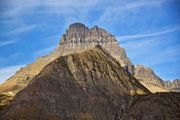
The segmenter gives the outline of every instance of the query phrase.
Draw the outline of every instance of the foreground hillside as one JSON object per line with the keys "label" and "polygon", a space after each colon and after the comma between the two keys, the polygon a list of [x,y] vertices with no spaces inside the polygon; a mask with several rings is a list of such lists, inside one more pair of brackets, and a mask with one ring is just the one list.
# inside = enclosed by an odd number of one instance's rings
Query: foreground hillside
{"label": "foreground hillside", "polygon": [[134,97],[132,104],[130,106],[126,111],[123,116],[123,120],[179,120],[180,116],[180,93],[154,93],[156,94],[152,94],[135,96]]}

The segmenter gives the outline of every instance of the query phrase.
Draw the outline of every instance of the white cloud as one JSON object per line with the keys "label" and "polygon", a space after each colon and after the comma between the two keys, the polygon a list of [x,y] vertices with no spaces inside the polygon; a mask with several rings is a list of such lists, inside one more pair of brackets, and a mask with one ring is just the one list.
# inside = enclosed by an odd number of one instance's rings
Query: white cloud
{"label": "white cloud", "polygon": [[155,46],[160,44],[160,42],[159,38],[154,38],[156,39],[142,39],[139,41],[130,41],[120,44],[120,45],[129,50],[137,50],[139,48],[143,49],[141,48],[147,49],[149,47]]}
{"label": "white cloud", "polygon": [[0,47],[8,45],[13,44],[17,42],[17,40],[8,40],[10,41],[6,41],[0,42]]}
{"label": "white cloud", "polygon": [[121,44],[120,45],[125,48],[127,52],[128,52],[131,59],[134,63],[138,64],[140,63],[146,65],[151,66],[151,67],[166,63],[172,63],[176,62],[180,60],[179,55],[180,57],[180,53],[179,51],[180,45],[178,44],[169,44],[171,41],[172,40],[165,37],[157,37],[153,39],[145,38],[147,39],[142,39],[134,41],[131,41],[125,42]]}
{"label": "white cloud", "polygon": [[154,57],[153,62],[152,62],[148,65],[155,66],[159,64],[167,63],[172,62],[172,63],[176,61],[179,61],[180,60],[179,55],[180,57],[179,49],[180,51],[179,47],[180,49],[180,45],[171,45],[173,46],[168,46],[168,47],[163,49],[163,51],[159,52],[158,53],[153,55],[152,57],[153,59]]}
{"label": "white cloud", "polygon": [[33,13],[34,13],[33,10],[39,7],[41,7],[41,9],[36,10],[36,13],[40,12],[43,13],[58,13],[56,14],[62,13],[60,14],[67,13],[72,13],[81,12],[92,9],[92,7],[94,7],[100,2],[97,0],[92,0],[88,1],[80,0],[45,0],[30,0],[26,1],[22,0],[14,0],[10,2],[7,0],[7,2],[9,2],[10,9],[2,13],[3,17],[16,17],[26,15]]}
{"label": "white cloud", "polygon": [[17,65],[15,66],[10,66],[2,68],[0,68],[0,85],[2,83],[10,77],[15,74],[17,70],[18,70],[25,65]]}
{"label": "white cloud", "polygon": [[50,47],[40,50],[36,51],[36,54],[40,55],[44,55],[47,54],[52,51],[57,47],[55,46],[50,46]]}
{"label": "white cloud", "polygon": [[[136,64],[139,63],[150,66],[155,66],[166,63],[170,63],[177,62],[179,60],[180,53],[179,55],[180,45],[178,44],[173,44],[172,38],[171,37],[172,32],[178,32],[176,31],[180,30],[180,26],[178,25],[174,25],[176,26],[167,26],[164,28],[160,28],[161,30],[157,32],[151,32],[146,34],[142,34],[128,35],[118,37],[118,41],[119,41],[121,46],[125,48],[129,54],[129,55],[131,58]],[[167,34],[169,36],[163,36]]]}
{"label": "white cloud", "polygon": [[127,39],[130,40],[131,38],[131,40],[144,38],[148,37],[152,37],[161,35],[173,32],[179,30],[180,30],[180,25],[177,25],[177,26],[164,30],[157,32],[145,34],[140,34],[130,35],[126,35],[118,37],[118,39],[120,42],[127,41]]}
{"label": "white cloud", "polygon": [[38,26],[36,25],[24,25],[18,28],[15,28],[15,29],[11,31],[4,35],[12,35],[19,34],[30,31],[36,28]]}
{"label": "white cloud", "polygon": [[133,0],[133,2],[127,1],[123,1],[119,2],[119,0],[116,5],[113,4],[112,6],[110,5],[105,9],[103,15],[102,13],[101,17],[95,22],[100,23],[103,21],[113,21],[121,19],[122,17],[124,17],[122,16],[127,14],[127,12],[134,12],[138,9],[144,7],[154,7],[163,6],[163,3],[171,2],[173,0]]}

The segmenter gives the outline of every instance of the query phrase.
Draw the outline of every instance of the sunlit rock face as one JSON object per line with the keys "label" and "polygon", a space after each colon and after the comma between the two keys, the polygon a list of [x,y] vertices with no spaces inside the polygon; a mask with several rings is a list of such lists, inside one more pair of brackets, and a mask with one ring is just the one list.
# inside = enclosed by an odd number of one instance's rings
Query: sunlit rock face
{"label": "sunlit rock face", "polygon": [[123,68],[121,66],[118,61],[111,56],[107,51],[100,46],[96,46],[95,48],[79,53],[72,54],[65,56],[60,57],[56,59],[49,64],[35,77],[31,83],[27,85],[24,89],[17,93],[14,99],[11,104],[2,111],[0,115],[0,119],[9,120],[15,119],[36,120],[50,119],[57,120],[68,120],[66,119],[75,120],[114,120],[122,118],[124,110],[128,108],[133,95],[138,94],[149,94],[150,92],[142,85],[128,72]]}
{"label": "sunlit rock face", "polygon": [[45,66],[55,59],[60,56],[63,56],[74,53],[78,53],[92,48],[97,45],[101,45],[104,48],[109,52],[110,52],[112,56],[120,62],[121,66],[131,73],[133,73],[133,66],[126,54],[124,49],[120,47],[116,40],[115,36],[109,33],[105,30],[96,26],[90,29],[83,24],[79,23],[73,23],[75,24],[71,24],[64,35],[62,35],[60,42],[56,49],[50,54],[46,56],[41,57],[31,64],[27,65],[26,67],[22,68],[13,76],[0,86],[0,93],[6,93],[8,94],[10,92],[14,94],[14,95],[20,90],[26,86]]}
{"label": "sunlit rock face", "polygon": [[164,88],[163,80],[158,77],[151,68],[147,67],[145,67],[142,65],[136,65],[135,68],[134,76],[139,80],[141,84],[142,84],[152,92],[154,93],[157,92],[167,92],[169,91],[165,86]]}

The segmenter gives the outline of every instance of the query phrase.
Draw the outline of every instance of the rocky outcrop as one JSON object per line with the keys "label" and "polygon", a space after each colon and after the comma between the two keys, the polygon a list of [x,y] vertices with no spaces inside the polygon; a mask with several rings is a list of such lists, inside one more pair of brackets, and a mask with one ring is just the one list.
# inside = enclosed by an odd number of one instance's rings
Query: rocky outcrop
{"label": "rocky outcrop", "polygon": [[67,55],[56,59],[45,67],[42,70],[25,89],[24,89],[17,93],[12,103],[1,112],[0,119],[4,119],[8,120],[15,119],[38,120],[47,119],[60,120],[58,119],[83,120],[91,120],[95,119],[100,120],[117,120],[121,118],[125,110],[128,106],[132,95],[139,94],[146,94],[151,93],[143,86],[128,72],[123,68],[121,66],[118,61],[111,56],[107,51],[100,46],[98,46],[93,49],[80,53]]}
{"label": "rocky outcrop", "polygon": [[154,93],[157,92],[167,92],[169,91],[165,86],[164,88],[163,80],[156,75],[152,69],[148,67],[144,67],[143,65],[136,65],[135,68],[134,77],[138,79],[142,85],[143,85],[152,92]]}
{"label": "rocky outcrop", "polygon": [[174,92],[180,92],[180,80],[177,79],[173,81],[163,81],[165,87],[171,91]]}

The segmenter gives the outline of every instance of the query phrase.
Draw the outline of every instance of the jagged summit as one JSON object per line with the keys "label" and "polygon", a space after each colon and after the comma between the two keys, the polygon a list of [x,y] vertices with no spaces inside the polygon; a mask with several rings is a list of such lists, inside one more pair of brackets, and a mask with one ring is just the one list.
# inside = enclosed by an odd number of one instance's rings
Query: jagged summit
{"label": "jagged summit", "polygon": [[168,92],[169,90],[164,86],[163,81],[160,77],[158,77],[155,73],[150,67],[146,67],[142,65],[139,64],[135,66],[135,70],[134,75],[141,83],[142,84],[152,92]]}
{"label": "jagged summit", "polygon": [[69,26],[69,27],[66,31],[66,32],[63,36],[60,44],[69,44],[67,43],[73,44],[77,44],[81,43],[79,44],[86,43],[91,43],[95,42],[96,43],[101,44],[109,42],[115,42],[117,41],[114,35],[111,34],[106,31],[106,30],[95,25],[93,28],[89,29],[88,27],[81,23],[74,23]]}
{"label": "jagged summit", "polygon": [[168,80],[169,81],[162,81],[164,82],[164,86],[168,89],[174,92],[180,92],[180,80],[178,79],[176,79],[172,81]]}

